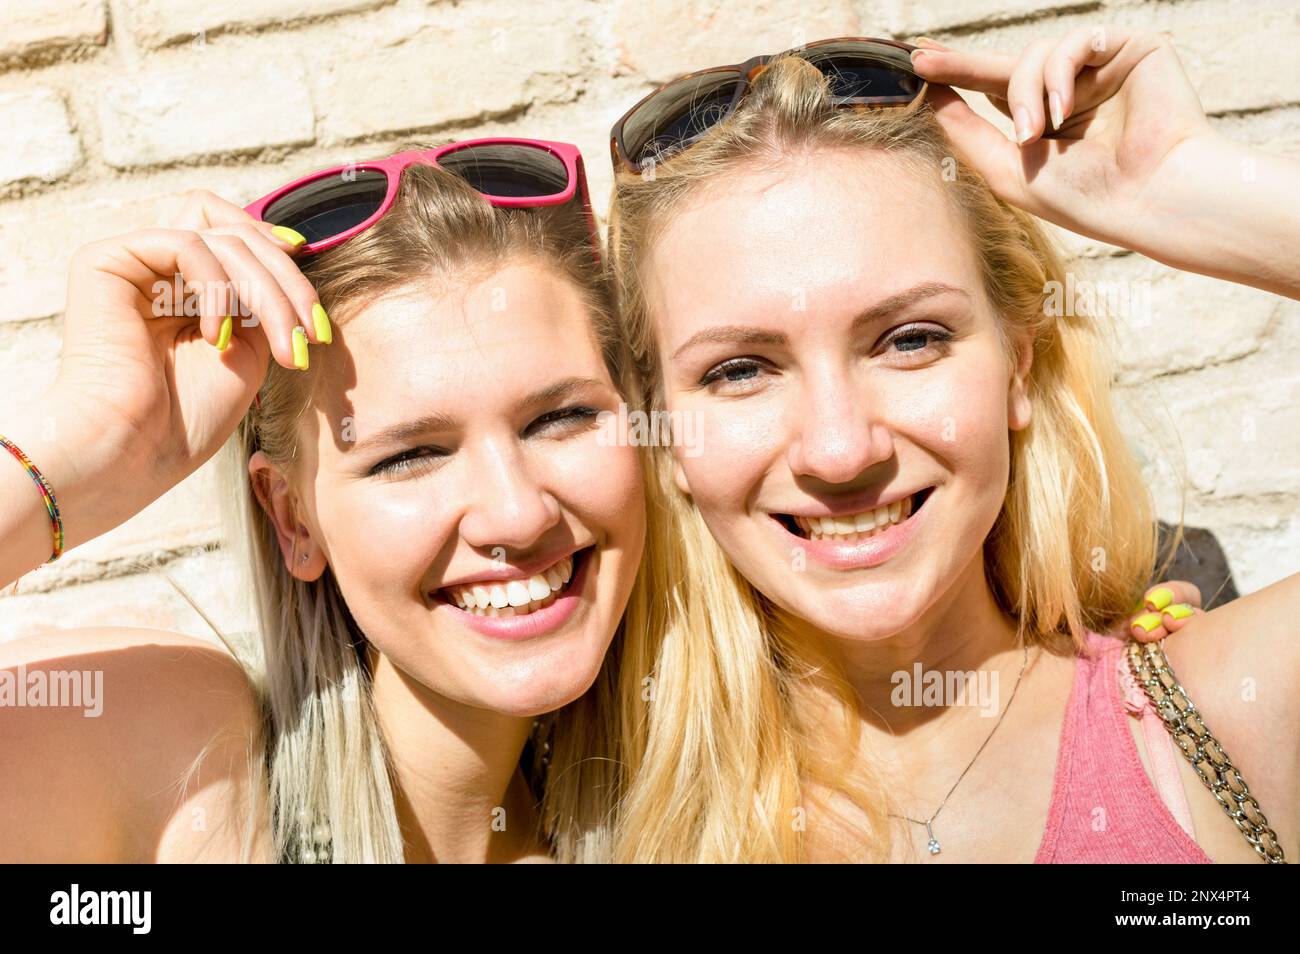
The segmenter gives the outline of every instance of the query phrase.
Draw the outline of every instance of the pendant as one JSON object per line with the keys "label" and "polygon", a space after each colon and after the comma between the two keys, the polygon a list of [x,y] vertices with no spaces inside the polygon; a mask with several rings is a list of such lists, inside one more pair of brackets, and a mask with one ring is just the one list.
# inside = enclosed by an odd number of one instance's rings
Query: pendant
{"label": "pendant", "polygon": [[935,837],[930,822],[926,822],[927,835],[929,835],[928,848],[930,854],[935,855],[939,854],[941,850],[940,844]]}

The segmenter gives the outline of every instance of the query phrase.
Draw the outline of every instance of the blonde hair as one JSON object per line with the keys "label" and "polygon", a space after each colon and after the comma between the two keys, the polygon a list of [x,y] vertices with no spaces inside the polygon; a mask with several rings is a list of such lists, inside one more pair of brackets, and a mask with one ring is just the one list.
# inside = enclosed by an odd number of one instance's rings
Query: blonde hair
{"label": "blonde hair", "polygon": [[[227,446],[226,494],[229,542],[241,553],[240,565],[249,572],[263,659],[250,667],[265,708],[265,772],[276,855],[280,861],[402,862],[404,850],[395,809],[388,755],[371,702],[365,640],[329,567],[316,581],[304,582],[289,574],[270,519],[255,498],[246,466],[257,448],[293,477],[298,459],[298,422],[311,408],[317,376],[272,364],[258,397]],[[416,165],[404,171],[395,205],[379,222],[355,238],[304,263],[303,268],[338,327],[346,327],[349,310],[375,296],[431,274],[499,264],[511,256],[530,256],[555,267],[584,295],[602,354],[617,387],[628,388],[629,361],[611,312],[607,279],[594,255],[584,219],[571,208],[508,210],[494,208],[461,179],[434,166]],[[581,858],[598,839],[590,833],[608,818],[607,796],[616,790],[616,766],[602,755],[613,751],[619,716],[610,710],[617,691],[618,659],[624,632],[645,631],[624,621],[592,690],[569,706],[540,720],[522,760],[535,794],[543,782],[541,750],[549,748],[553,783],[544,787],[543,832],[564,860]],[[643,617],[638,586],[627,620]]]}
{"label": "blonde hair", "polygon": [[[978,174],[960,162],[926,104],[862,112],[832,107],[825,78],[805,61],[792,57],[771,64],[734,114],[684,151],[656,165],[653,176],[619,174],[610,219],[610,244],[620,316],[639,374],[643,407],[664,408],[661,371],[643,277],[656,242],[683,203],[716,177],[817,149],[847,150],[889,156],[934,179],[964,217],[991,308],[1001,319],[1009,357],[1013,331],[1027,332],[1035,343],[1029,382],[1032,424],[1010,435],[1011,465],[1006,501],[985,545],[985,572],[996,598],[1027,641],[1084,645],[1087,630],[1106,631],[1130,611],[1152,573],[1157,533],[1148,494],[1112,409],[1102,327],[1086,314],[1050,318],[1044,306],[1049,282],[1065,280],[1063,263],[1035,218],[998,200]],[[869,756],[860,754],[855,696],[830,662],[791,640],[772,604],[733,569],[689,498],[674,486],[671,451],[661,450],[649,478],[686,550],[677,576],[681,623],[667,633],[654,663],[658,693],[649,718],[625,750],[632,782],[622,807],[616,857],[639,861],[798,861],[808,856],[801,826],[805,805],[819,789],[853,817],[845,857],[885,859],[890,852],[889,800]],[[938,182],[944,168],[955,169],[955,180]]]}

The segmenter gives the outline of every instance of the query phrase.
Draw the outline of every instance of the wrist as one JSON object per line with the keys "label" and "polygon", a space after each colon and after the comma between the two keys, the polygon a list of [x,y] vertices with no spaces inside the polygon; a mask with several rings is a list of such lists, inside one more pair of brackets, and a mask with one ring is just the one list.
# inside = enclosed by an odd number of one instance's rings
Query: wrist
{"label": "wrist", "polygon": [[1296,176],[1295,163],[1234,141],[1211,129],[1180,142],[1160,165],[1136,207],[1134,228],[1139,239],[1128,247],[1166,265],[1295,296],[1294,263],[1300,216],[1285,184]]}
{"label": "wrist", "polygon": [[[0,422],[0,432],[26,454],[48,483],[59,512],[63,529],[63,550],[71,549],[118,526],[149,502],[137,500],[141,482],[135,478],[124,450],[127,442],[111,428],[88,433],[78,406],[53,390]],[[32,568],[50,559],[53,549],[52,523],[37,484],[19,461],[6,451],[6,490],[13,491],[5,500],[4,525],[28,543],[20,548]]]}

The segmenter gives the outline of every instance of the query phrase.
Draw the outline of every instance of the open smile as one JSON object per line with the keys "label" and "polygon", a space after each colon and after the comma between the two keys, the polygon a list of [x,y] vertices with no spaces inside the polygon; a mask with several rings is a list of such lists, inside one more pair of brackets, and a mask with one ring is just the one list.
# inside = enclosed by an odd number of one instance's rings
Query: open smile
{"label": "open smile", "polygon": [[771,513],[772,520],[788,541],[793,537],[811,559],[834,569],[860,569],[882,564],[894,556],[909,540],[918,525],[918,516],[935,489],[931,486],[885,504],[857,512],[826,515]]}
{"label": "open smile", "polygon": [[544,570],[529,577],[444,587],[437,592],[443,600],[468,613],[484,617],[507,617],[522,616],[546,608],[570,588],[576,575],[580,562],[595,548],[589,547],[562,558]]}
{"label": "open smile", "polygon": [[827,540],[840,543],[855,543],[884,533],[889,528],[905,522],[920,510],[935,488],[928,487],[904,498],[885,505],[855,513],[818,517],[779,513],[772,514],[791,534],[811,540]]}
{"label": "open smile", "polygon": [[444,587],[434,592],[435,599],[472,629],[486,635],[509,640],[526,639],[555,631],[573,616],[583,598],[584,585],[597,547],[593,545],[561,558],[539,572],[531,575],[473,581]]}

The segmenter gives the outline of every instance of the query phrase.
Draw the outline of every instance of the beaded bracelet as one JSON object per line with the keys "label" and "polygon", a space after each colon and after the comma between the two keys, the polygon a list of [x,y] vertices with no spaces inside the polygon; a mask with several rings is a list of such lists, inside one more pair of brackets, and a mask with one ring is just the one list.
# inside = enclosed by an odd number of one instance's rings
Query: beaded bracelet
{"label": "beaded bracelet", "polygon": [[63,551],[64,534],[60,511],[48,481],[22,450],[0,434],[0,444],[6,448],[19,460],[38,486],[50,517],[53,535],[53,553],[48,562],[52,562],[58,559]]}

